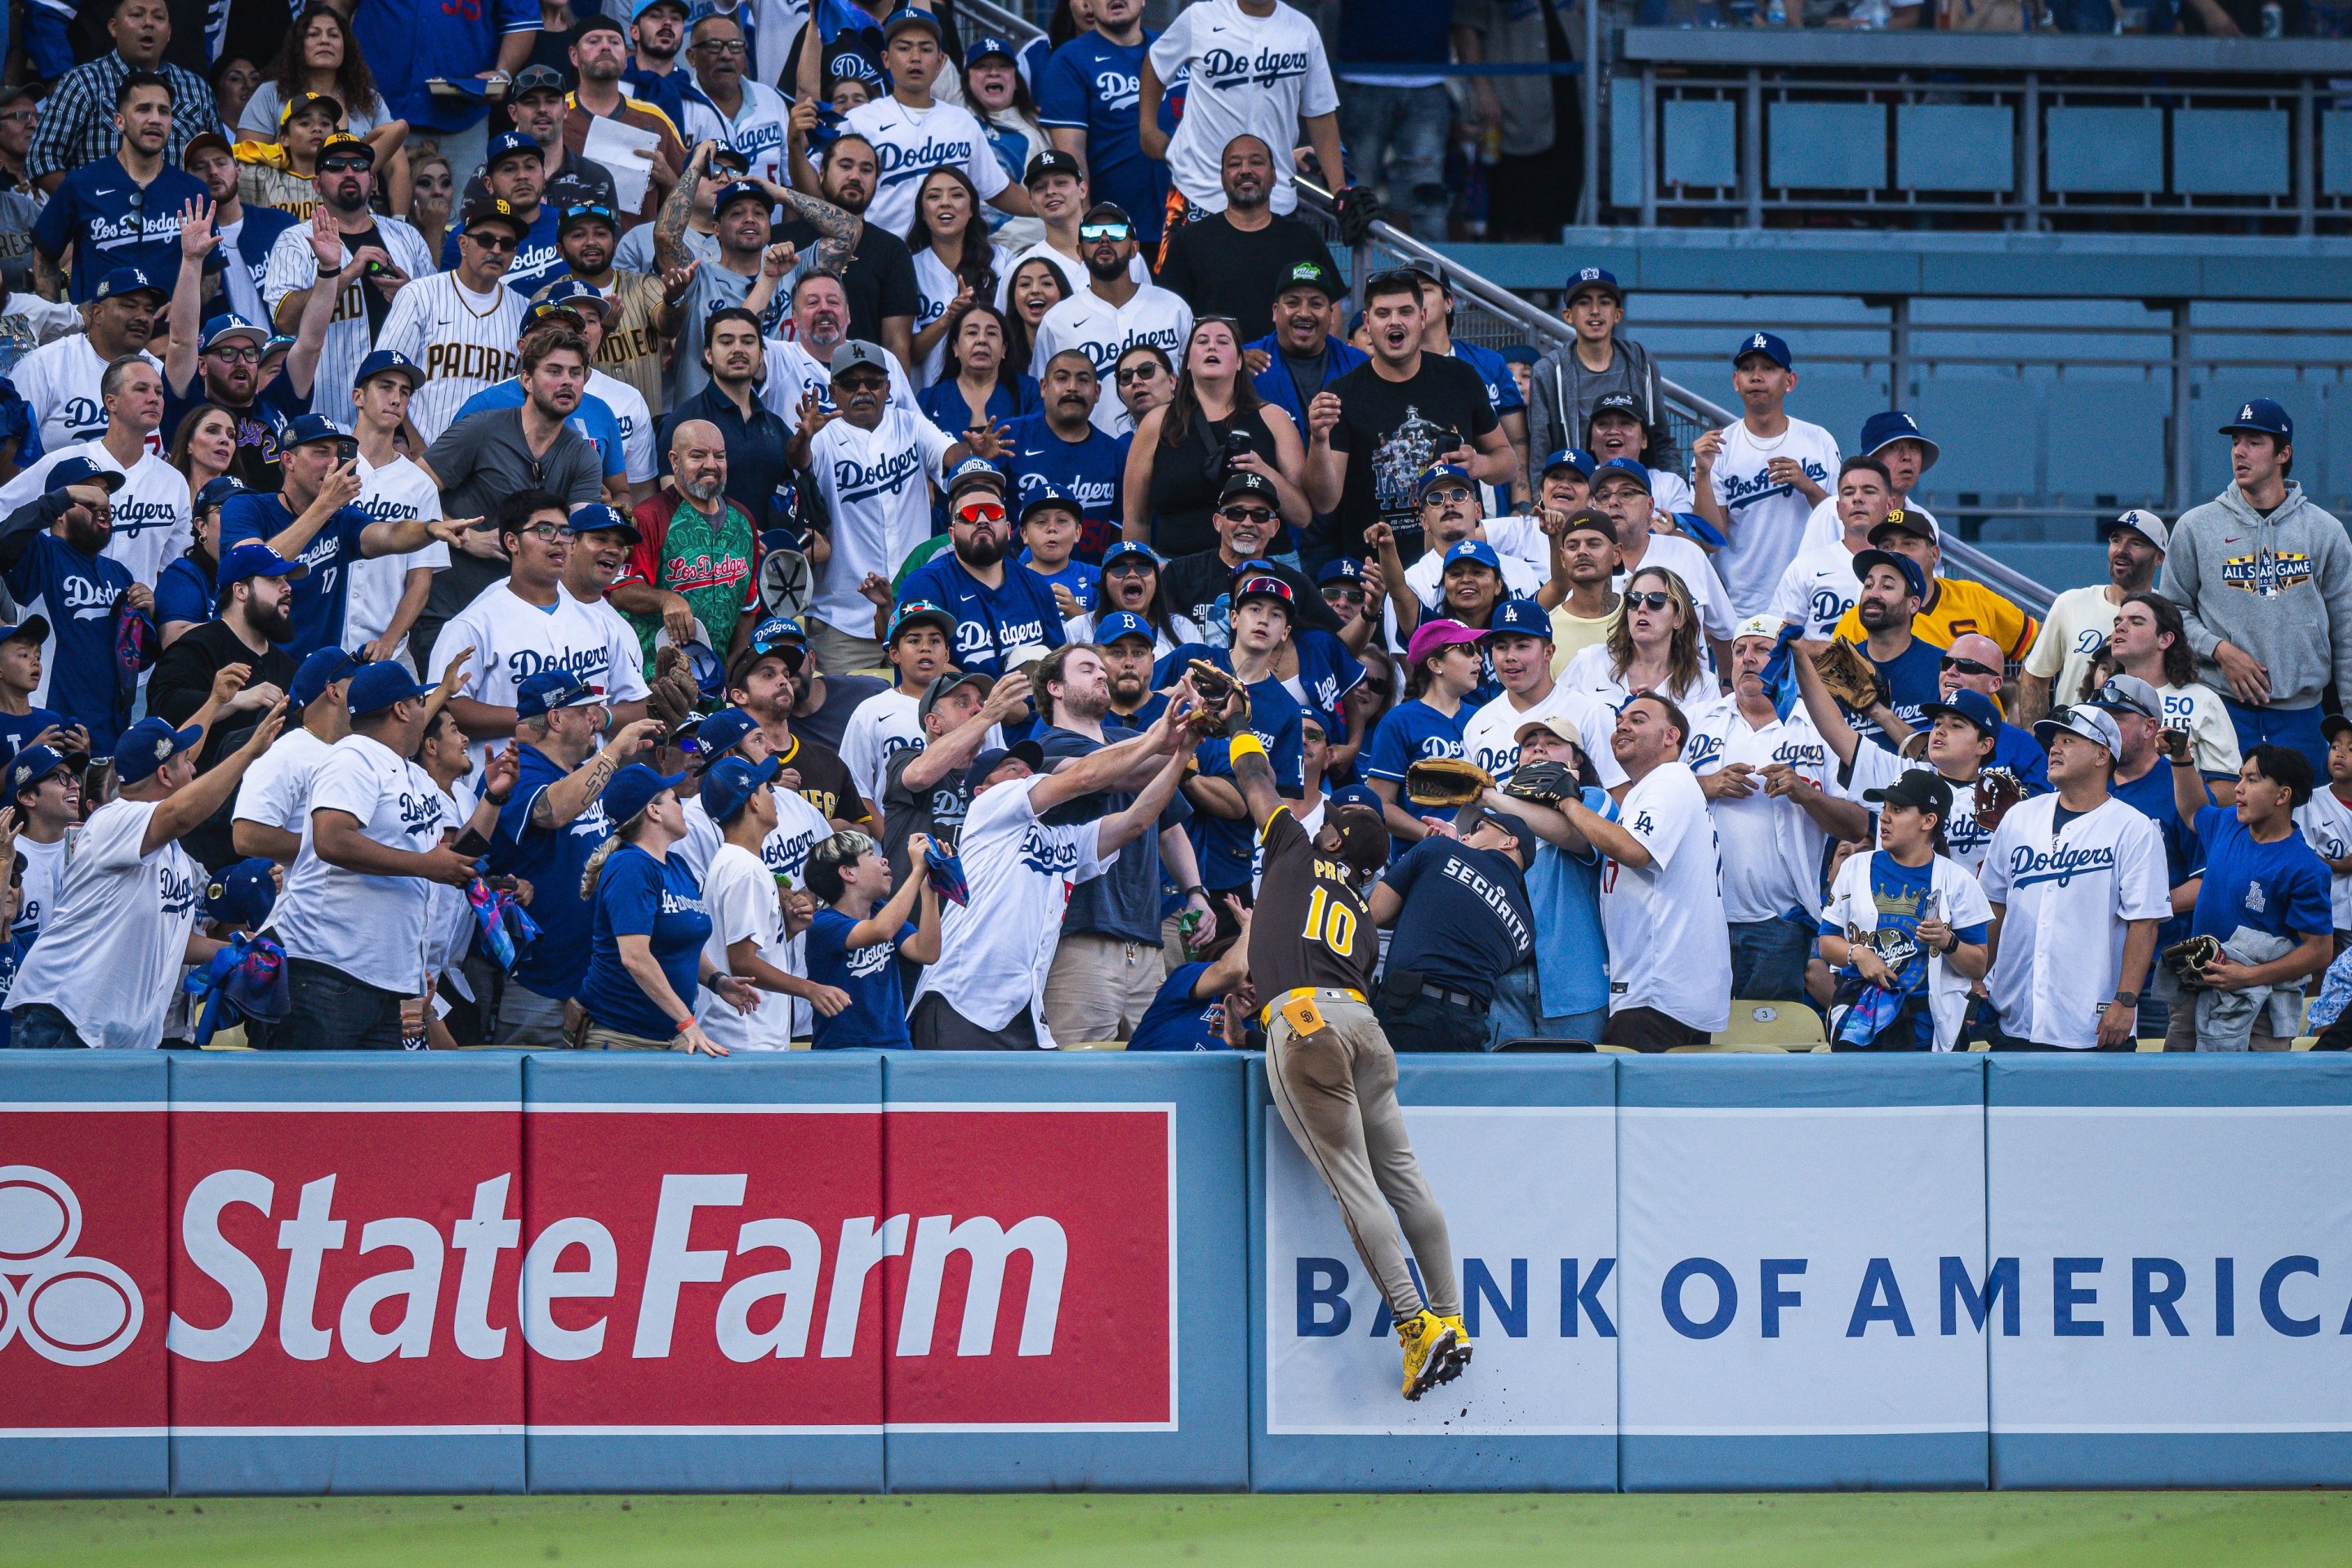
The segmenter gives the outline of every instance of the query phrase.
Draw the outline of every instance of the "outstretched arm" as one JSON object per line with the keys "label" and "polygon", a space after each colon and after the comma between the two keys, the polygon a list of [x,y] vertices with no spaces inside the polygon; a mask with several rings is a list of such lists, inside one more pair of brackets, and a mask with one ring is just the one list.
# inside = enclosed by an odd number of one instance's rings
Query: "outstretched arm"
{"label": "outstretched arm", "polygon": [[1181,745],[1170,752],[1156,776],[1128,807],[1101,821],[1097,851],[1098,858],[1136,839],[1153,827],[1167,806],[1181,779],[1188,760]]}
{"label": "outstretched arm", "polygon": [[[1117,788],[1127,773],[1139,762],[1153,755],[1168,755],[1172,750],[1181,760],[1187,731],[1182,721],[1191,706],[1181,696],[1143,735],[1098,750],[1049,775],[1031,791],[1032,808],[1041,816],[1051,808],[1089,794]],[[1175,788],[1172,778],[1148,816],[1155,818]],[[1153,793],[1167,775],[1163,771],[1147,789],[1146,795]],[[1106,820],[1103,837],[1109,837],[1110,823]]]}

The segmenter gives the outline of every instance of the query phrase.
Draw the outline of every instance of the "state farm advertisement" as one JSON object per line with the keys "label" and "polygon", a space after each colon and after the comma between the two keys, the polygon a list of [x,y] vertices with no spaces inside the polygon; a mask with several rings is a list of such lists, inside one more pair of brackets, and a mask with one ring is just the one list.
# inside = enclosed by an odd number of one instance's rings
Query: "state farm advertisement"
{"label": "state farm advertisement", "polygon": [[151,1112],[9,1110],[0,1131],[0,1434],[109,1429],[236,1435],[356,1434],[1174,1430],[1173,1111],[1163,1106],[324,1105],[243,1103]]}

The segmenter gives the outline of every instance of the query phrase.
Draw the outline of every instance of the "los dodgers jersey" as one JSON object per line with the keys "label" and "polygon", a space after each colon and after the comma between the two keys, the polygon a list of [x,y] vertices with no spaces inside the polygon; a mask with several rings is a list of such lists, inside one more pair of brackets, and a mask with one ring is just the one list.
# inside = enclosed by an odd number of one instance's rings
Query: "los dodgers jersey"
{"label": "los dodgers jersey", "polygon": [[[347,425],[354,418],[353,382],[359,364],[375,346],[362,290],[372,286],[362,278],[344,289],[335,301],[314,378],[314,409]],[[318,265],[308,225],[297,225],[281,233],[269,251],[261,300],[274,319],[289,294],[313,287],[318,279]],[[435,274],[435,261],[422,235],[404,220],[379,215],[373,220],[391,261],[413,280],[401,293]],[[339,251],[338,268],[349,262],[351,253],[347,244]],[[278,330],[291,333],[294,321],[279,323]]]}
{"label": "los dodgers jersey", "polygon": [[525,304],[523,296],[501,285],[486,296],[475,293],[450,273],[436,273],[410,283],[395,297],[376,346],[403,353],[422,368],[425,378],[412,397],[408,415],[428,446],[446,429],[468,398],[517,373],[516,344],[521,330]]}
{"label": "los dodgers jersey", "polygon": [[126,468],[112,457],[102,442],[95,439],[48,452],[0,488],[0,517],[36,500],[46,490],[48,473],[68,457],[85,458],[102,469],[125,475],[125,483],[111,498],[112,532],[102,556],[121,563],[136,581],[152,589],[165,566],[184,553],[192,540],[192,503],[185,477],[152,450],[142,450],[139,461]]}
{"label": "los dodgers jersey", "polygon": [[1749,432],[1743,419],[1729,426],[1710,472],[1713,494],[1727,516],[1729,542],[1714,559],[1732,599],[1735,619],[1743,619],[1766,611],[1780,577],[1803,543],[1813,506],[1792,484],[1771,477],[1768,465],[1782,458],[1796,459],[1812,482],[1825,489],[1832,488],[1842,459],[1834,437],[1819,426],[1791,417],[1780,436],[1760,440]]}
{"label": "los dodgers jersey", "polygon": [[2034,796],[2012,807],[1993,835],[1979,878],[1989,900],[2005,907],[1999,946],[1987,984],[2003,1031],[2012,1038],[2074,1049],[2094,1048],[2102,1015],[2119,987],[2127,921],[2170,917],[2166,858],[2158,829],[2151,819],[2114,797],[2057,828],[2058,795]]}

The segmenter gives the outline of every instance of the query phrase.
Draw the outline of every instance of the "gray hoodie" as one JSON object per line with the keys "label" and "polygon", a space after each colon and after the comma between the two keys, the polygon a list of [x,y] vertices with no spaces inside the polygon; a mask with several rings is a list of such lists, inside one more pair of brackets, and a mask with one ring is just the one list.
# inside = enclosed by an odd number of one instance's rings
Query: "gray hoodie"
{"label": "gray hoodie", "polygon": [[2306,498],[2299,484],[2289,479],[2282,504],[2264,520],[2233,483],[2212,501],[2184,513],[2173,528],[2159,590],[2180,605],[2201,679],[2227,697],[2232,690],[2213,656],[2223,639],[2262,662],[2269,671],[2273,706],[2290,709],[2315,706],[2330,680],[2352,698],[2352,544],[2338,521]]}
{"label": "gray hoodie", "polygon": [[1608,371],[1596,374],[1585,370],[1570,344],[1542,355],[1533,372],[1528,416],[1529,494],[1540,493],[1541,464],[1552,451],[1581,446],[1591,407],[1601,396],[1613,393],[1629,393],[1635,398],[1644,423],[1651,427],[1655,445],[1643,457],[1651,468],[1680,472],[1682,468],[1671,438],[1662,375],[1645,349],[1622,336],[1614,336],[1612,362]]}

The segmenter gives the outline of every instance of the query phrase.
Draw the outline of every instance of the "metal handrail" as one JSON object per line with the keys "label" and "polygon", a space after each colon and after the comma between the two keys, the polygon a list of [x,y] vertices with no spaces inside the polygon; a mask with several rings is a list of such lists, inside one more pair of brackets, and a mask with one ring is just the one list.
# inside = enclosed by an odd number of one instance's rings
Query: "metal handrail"
{"label": "metal handrail", "polygon": [[1026,18],[992,0],[952,0],[952,9],[959,13],[968,14],[987,23],[992,32],[1021,47],[1034,39],[1044,37],[1045,33]]}

